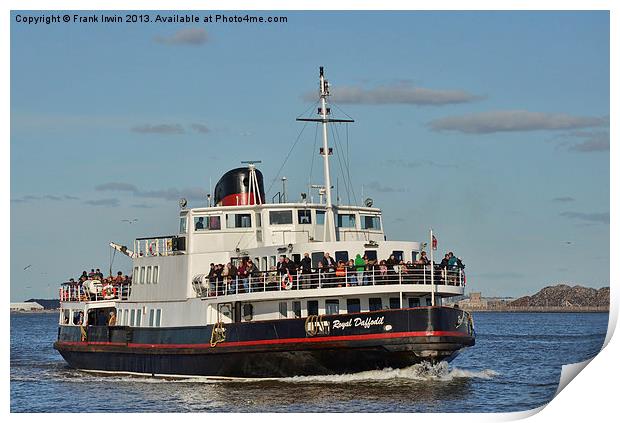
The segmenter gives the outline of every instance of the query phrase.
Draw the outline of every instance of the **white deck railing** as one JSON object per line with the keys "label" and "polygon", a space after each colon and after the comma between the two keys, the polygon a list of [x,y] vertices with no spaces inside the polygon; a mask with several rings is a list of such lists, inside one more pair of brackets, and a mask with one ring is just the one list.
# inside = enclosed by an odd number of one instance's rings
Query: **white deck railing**
{"label": "white deck railing", "polygon": [[[318,269],[314,269],[313,273],[279,274],[276,270],[260,272],[256,272],[254,276],[242,277],[238,276],[232,277],[210,278],[206,275],[200,275],[194,278],[192,283],[194,290],[199,297],[217,297],[249,293],[276,291],[339,288],[359,286],[394,285],[431,285],[431,271],[430,266],[402,269],[397,265],[394,269],[375,269],[360,271],[350,271],[346,269],[339,271],[325,271]],[[465,273],[460,269],[441,269],[435,266],[434,285],[455,286],[465,287]]]}
{"label": "white deck railing", "polygon": [[61,302],[78,301],[84,302],[89,301],[116,300],[128,300],[131,288],[131,283],[117,283],[98,285],[93,289],[86,289],[83,285],[79,283],[71,283],[63,284],[59,290],[59,297]]}

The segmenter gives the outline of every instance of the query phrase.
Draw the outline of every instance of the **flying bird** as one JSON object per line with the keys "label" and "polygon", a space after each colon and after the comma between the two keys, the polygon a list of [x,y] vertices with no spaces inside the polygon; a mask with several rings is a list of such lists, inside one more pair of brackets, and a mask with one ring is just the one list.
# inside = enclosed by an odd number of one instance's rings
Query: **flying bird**
{"label": "flying bird", "polygon": [[30,263],[28,266],[27,264],[26,268],[25,266],[23,270],[26,270],[32,266]]}
{"label": "flying bird", "polygon": [[132,224],[138,221],[138,219],[133,219],[131,220],[127,219],[123,219],[122,222],[126,222],[130,224]]}

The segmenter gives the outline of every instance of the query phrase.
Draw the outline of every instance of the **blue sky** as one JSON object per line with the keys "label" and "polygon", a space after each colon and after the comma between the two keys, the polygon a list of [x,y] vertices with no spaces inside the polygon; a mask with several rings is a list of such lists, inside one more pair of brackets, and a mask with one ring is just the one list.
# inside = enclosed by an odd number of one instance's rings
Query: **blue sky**
{"label": "blue sky", "polygon": [[[351,176],[357,196],[370,196],[384,212],[384,225],[389,239],[426,240],[431,225],[439,238],[439,253],[450,249],[463,258],[468,270],[469,289],[488,295],[522,296],[558,282],[596,287],[609,285],[609,16],[607,12],[263,12],[263,16],[288,16],[287,24],[70,24],[28,25],[15,22],[16,14],[38,16],[39,12],[11,13],[11,300],[55,295],[58,283],[88,268],[109,269],[109,240],[129,244],[135,236],[170,234],[176,230],[177,198],[187,196],[193,206],[205,204],[201,197],[227,169],[239,166],[239,160],[259,159],[268,186],[303,126],[294,119],[313,104],[306,99],[316,91],[319,65],[325,66],[335,103],[357,121],[349,127],[349,157]],[[283,170],[292,193],[304,191],[309,178],[315,130],[308,125]],[[131,262],[117,255],[113,268],[128,271]],[[316,156],[312,182],[320,182],[321,168]],[[332,174],[340,175],[338,159],[332,161]],[[131,226],[121,220],[137,218]],[[344,181],[339,177],[342,198]]]}

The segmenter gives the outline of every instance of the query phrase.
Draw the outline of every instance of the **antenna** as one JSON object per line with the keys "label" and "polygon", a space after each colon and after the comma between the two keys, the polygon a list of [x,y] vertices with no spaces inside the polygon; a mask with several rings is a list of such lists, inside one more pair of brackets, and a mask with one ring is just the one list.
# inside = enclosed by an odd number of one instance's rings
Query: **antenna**
{"label": "antenna", "polygon": [[329,84],[324,75],[324,69],[321,65],[320,70],[319,86],[320,104],[318,111],[320,118],[297,118],[297,121],[317,122],[322,124],[323,145],[320,149],[320,153],[323,157],[324,163],[324,187],[326,199],[326,216],[324,228],[325,232],[324,241],[330,241],[335,240],[335,227],[334,214],[331,193],[331,182],[329,162],[329,157],[332,153],[331,149],[328,145],[328,137],[327,124],[331,122],[340,122],[351,123],[355,121],[348,119],[335,119],[327,118],[331,111],[327,106],[327,97],[329,97]]}

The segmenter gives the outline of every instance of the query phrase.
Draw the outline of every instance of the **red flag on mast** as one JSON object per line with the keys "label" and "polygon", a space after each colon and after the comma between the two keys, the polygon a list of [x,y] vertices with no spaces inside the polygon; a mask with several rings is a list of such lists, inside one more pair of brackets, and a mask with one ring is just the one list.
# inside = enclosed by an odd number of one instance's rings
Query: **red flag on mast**
{"label": "red flag on mast", "polygon": [[437,250],[437,239],[433,234],[432,239],[432,248],[433,250]]}

